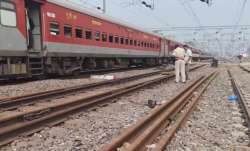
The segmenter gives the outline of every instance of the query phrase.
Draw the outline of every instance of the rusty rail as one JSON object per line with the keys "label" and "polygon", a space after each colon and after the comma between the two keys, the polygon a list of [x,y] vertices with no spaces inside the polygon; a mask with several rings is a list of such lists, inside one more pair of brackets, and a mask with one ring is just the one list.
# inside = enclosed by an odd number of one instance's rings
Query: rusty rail
{"label": "rusty rail", "polygon": [[[171,74],[150,80],[146,82],[142,82],[140,83],[134,84],[99,94],[87,97],[74,100],[70,100],[69,102],[60,103],[47,107],[41,108],[27,112],[23,112],[17,115],[13,115],[3,116],[0,117],[0,146],[8,143],[12,141],[17,137],[24,134],[28,134],[36,132],[42,129],[47,126],[52,126],[60,122],[65,120],[68,116],[88,108],[101,105],[113,100],[112,99],[134,91],[144,87],[152,85],[169,79],[175,76],[172,72]],[[192,68],[193,70],[198,69],[200,66]]]}
{"label": "rusty rail", "polygon": [[[156,148],[152,149],[155,151],[162,151],[173,136],[174,134],[180,126],[185,121],[188,116],[192,111],[197,103],[199,98],[206,89],[212,80],[217,76],[218,72],[214,72],[207,76],[202,76],[192,83],[169,101],[165,104],[159,107],[154,109],[151,113],[140,120],[134,125],[125,130],[121,135],[116,138],[108,145],[103,147],[100,151],[115,151],[119,148],[123,148],[127,151],[147,151],[147,145],[153,144],[157,143]],[[161,135],[165,130],[166,132],[160,139],[158,144],[156,138]],[[199,93],[194,92],[199,90]],[[174,119],[178,117],[176,121]],[[201,86],[202,88],[198,90]]]}
{"label": "rusty rail", "polygon": [[234,78],[232,72],[229,70],[227,70],[230,78],[233,89],[234,92],[238,99],[239,103],[240,106],[243,111],[244,115],[247,125],[248,129],[250,129],[250,111],[248,107],[248,104],[243,94],[242,95],[242,91],[238,84]]}
{"label": "rusty rail", "polygon": [[[21,96],[5,98],[0,99],[0,110],[5,111],[3,110],[15,109],[19,107],[21,105],[32,103],[37,101],[41,99],[56,98],[54,97],[68,95],[74,93],[80,92],[88,89],[95,88],[103,86],[112,85],[135,80],[142,78],[153,76],[159,74],[163,72],[164,71],[154,71],[156,72],[152,72],[144,74],[140,74],[135,76],[131,76],[119,79],[114,80],[104,81],[76,86],[60,89],[59,89],[37,93],[30,94]],[[205,65],[201,65],[193,68],[193,70],[197,69],[204,66]],[[169,70],[165,70],[165,72],[169,72],[173,70],[174,69],[167,69]]]}
{"label": "rusty rail", "polygon": [[[124,82],[126,82],[139,79],[141,78],[153,76],[161,73],[163,71],[154,71],[156,72],[152,72],[144,74],[140,74],[135,76],[131,76],[119,79],[114,80],[104,81],[93,83],[76,86],[60,89],[59,89],[48,91],[37,93],[30,94],[16,97],[12,97],[8,98],[0,99],[0,110],[12,109],[16,108],[20,105],[27,104],[34,102],[40,99],[46,99],[48,98],[60,96],[67,95],[88,89],[93,88],[95,88],[103,86],[116,84]],[[169,72],[173,69],[169,69],[171,70],[166,70]]]}

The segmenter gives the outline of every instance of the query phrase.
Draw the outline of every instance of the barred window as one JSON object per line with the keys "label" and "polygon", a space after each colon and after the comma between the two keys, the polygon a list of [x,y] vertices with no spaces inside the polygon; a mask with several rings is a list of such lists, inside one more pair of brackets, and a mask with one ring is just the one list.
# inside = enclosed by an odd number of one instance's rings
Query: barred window
{"label": "barred window", "polygon": [[137,46],[137,42],[138,41],[134,40],[134,46]]}
{"label": "barred window", "polygon": [[49,23],[50,29],[50,35],[54,35],[55,36],[60,34],[59,24],[56,22],[51,22]]}
{"label": "barred window", "polygon": [[113,35],[111,33],[109,36],[109,42],[112,43],[113,43]]}
{"label": "barred window", "polygon": [[95,35],[95,39],[96,41],[100,41],[100,32],[98,31],[96,31]]}
{"label": "barred window", "polygon": [[125,40],[125,44],[128,45],[129,43],[129,39],[127,37]]}
{"label": "barred window", "polygon": [[106,33],[102,33],[102,40],[103,42],[107,42],[107,34]]}
{"label": "barred window", "polygon": [[72,26],[68,25],[64,25],[64,36],[68,38],[71,38],[72,36]]}
{"label": "barred window", "polygon": [[116,36],[115,36],[114,40],[115,38],[115,43],[119,43],[119,38],[120,37]]}
{"label": "barred window", "polygon": [[124,44],[124,38],[122,36],[120,39],[120,43],[123,44]]}
{"label": "barred window", "polygon": [[83,38],[82,28],[78,27],[75,29],[76,38]]}
{"label": "barred window", "polygon": [[133,40],[130,40],[130,45],[133,45]]}
{"label": "barred window", "polygon": [[91,30],[87,30],[86,29],[85,34],[86,39],[91,40],[92,38],[92,31]]}

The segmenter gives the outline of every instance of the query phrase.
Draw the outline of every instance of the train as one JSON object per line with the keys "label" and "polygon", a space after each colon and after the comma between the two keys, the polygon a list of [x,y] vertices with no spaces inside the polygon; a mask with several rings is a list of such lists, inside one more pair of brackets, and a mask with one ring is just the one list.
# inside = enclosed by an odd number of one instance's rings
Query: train
{"label": "train", "polygon": [[[67,75],[76,74],[84,70],[88,70],[102,68],[112,68],[120,66],[143,65],[152,65],[170,61],[171,59],[171,52],[176,44],[181,44],[175,41],[170,40],[158,35],[120,20],[92,11],[64,0],[0,0],[0,78],[21,77],[43,77],[47,75]],[[198,56],[201,52],[191,47],[190,47]]]}

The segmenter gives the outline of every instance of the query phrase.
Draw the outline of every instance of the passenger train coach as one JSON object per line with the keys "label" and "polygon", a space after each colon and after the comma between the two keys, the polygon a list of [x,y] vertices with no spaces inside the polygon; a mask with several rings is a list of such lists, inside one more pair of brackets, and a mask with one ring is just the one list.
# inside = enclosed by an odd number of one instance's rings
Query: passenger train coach
{"label": "passenger train coach", "polygon": [[164,39],[158,35],[151,33],[129,24],[100,14],[94,13],[83,8],[72,4],[64,0],[0,0],[0,77],[37,76],[42,76],[48,74],[56,74],[63,75],[76,73],[82,70],[87,69],[104,68],[142,64],[150,65],[159,63],[170,54],[169,50],[171,50],[175,42]]}

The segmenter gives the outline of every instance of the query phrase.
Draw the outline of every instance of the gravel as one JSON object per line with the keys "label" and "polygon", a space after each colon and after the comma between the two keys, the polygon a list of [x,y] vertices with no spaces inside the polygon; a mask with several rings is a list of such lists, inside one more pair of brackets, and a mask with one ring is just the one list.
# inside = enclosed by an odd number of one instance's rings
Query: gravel
{"label": "gravel", "polygon": [[[102,80],[87,78],[89,77],[84,77],[86,78],[80,78],[72,79],[74,78],[62,79],[51,79],[36,81],[19,84],[13,85],[0,86],[0,96],[3,97],[16,96],[45,91],[73,86],[84,84],[97,82]],[[146,73],[158,70],[158,68],[149,68],[151,69],[141,70],[134,70],[122,72],[111,73],[110,75],[113,75],[119,78],[135,75],[139,74]],[[110,74],[105,74],[108,75]]]}
{"label": "gravel", "polygon": [[[176,136],[172,141],[168,147],[167,145],[166,151],[229,151],[236,146],[246,146],[249,142],[249,138],[245,133],[248,129],[242,125],[244,121],[241,117],[240,110],[237,103],[228,101],[227,98],[229,95],[233,95],[233,93],[230,80],[226,70],[226,68],[222,67],[219,75],[212,83],[202,97],[198,106],[187,122],[181,130],[177,132]],[[237,74],[237,76],[241,74]]]}
{"label": "gravel", "polygon": [[[167,100],[172,96],[179,92],[185,85],[181,83],[177,84],[172,80],[150,88],[137,91],[121,98],[117,99],[117,103],[110,104],[109,106],[98,108],[94,111],[90,110],[88,111],[84,111],[78,114],[73,116],[63,124],[51,128],[47,128],[38,133],[31,136],[18,139],[2,149],[4,151],[34,151],[38,150],[65,151],[74,151],[78,150],[85,151],[95,151],[104,145],[110,142],[112,138],[113,138],[121,133],[123,129],[129,126],[140,118],[146,114],[151,110],[146,104],[149,99],[158,101]],[[213,69],[207,68],[202,69],[191,73],[191,80],[196,78],[200,75],[208,72]],[[192,81],[188,81],[188,83]]]}

